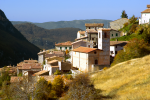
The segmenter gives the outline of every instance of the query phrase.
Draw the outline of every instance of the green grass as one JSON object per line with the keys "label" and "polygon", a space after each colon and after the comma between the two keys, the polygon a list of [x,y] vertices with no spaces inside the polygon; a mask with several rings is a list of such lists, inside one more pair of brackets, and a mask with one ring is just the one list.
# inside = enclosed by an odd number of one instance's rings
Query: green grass
{"label": "green grass", "polygon": [[134,33],[133,34],[120,37],[116,38],[113,38],[109,40],[112,41],[116,41],[117,38],[118,40],[119,41],[129,41],[134,38],[141,39],[142,39],[142,35],[138,35]]}

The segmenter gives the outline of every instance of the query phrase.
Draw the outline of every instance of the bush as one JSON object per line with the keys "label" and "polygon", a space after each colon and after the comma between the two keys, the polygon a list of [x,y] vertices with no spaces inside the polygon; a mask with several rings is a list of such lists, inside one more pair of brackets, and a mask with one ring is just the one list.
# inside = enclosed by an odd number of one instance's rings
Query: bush
{"label": "bush", "polygon": [[109,69],[108,68],[108,67],[104,67],[103,70]]}
{"label": "bush", "polygon": [[73,79],[69,86],[69,89],[65,96],[60,99],[61,100],[93,100],[97,98],[100,99],[100,98],[95,88],[94,87],[94,86],[91,82],[89,78],[88,74],[82,74],[78,75],[74,78],[76,79]]}
{"label": "bush", "polygon": [[[53,93],[56,94],[56,97],[61,97],[61,95],[64,91],[64,87],[65,87],[63,78],[59,75],[55,77],[52,83],[52,90],[54,90]],[[54,91],[55,91],[55,92],[54,93]]]}
{"label": "bush", "polygon": [[57,69],[55,73],[53,74],[56,75],[61,75],[61,72]]}
{"label": "bush", "polygon": [[65,78],[68,80],[72,80],[73,79],[72,75],[64,75],[64,79]]}

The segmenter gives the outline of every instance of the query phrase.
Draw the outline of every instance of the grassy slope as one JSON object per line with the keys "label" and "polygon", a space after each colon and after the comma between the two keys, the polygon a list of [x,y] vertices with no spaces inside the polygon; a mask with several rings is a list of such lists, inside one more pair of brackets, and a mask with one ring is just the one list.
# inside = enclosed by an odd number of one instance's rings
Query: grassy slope
{"label": "grassy slope", "polygon": [[142,35],[132,34],[130,35],[126,36],[128,35],[120,37],[117,37],[119,38],[113,38],[109,40],[111,41],[116,41],[116,39],[118,39],[118,41],[129,41],[134,38],[142,39]]}
{"label": "grassy slope", "polygon": [[150,69],[150,55],[149,55],[142,58],[133,59],[122,63],[120,63],[104,71],[100,72],[96,74],[95,73],[93,77],[95,86],[97,89],[101,89],[103,90],[102,94],[106,96],[110,96],[114,97],[111,99],[116,100],[150,100]]}

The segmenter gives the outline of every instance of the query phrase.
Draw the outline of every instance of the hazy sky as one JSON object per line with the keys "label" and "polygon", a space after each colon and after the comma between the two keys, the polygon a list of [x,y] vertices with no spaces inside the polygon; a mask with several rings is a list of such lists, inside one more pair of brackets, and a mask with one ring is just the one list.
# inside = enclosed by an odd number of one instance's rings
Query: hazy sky
{"label": "hazy sky", "polygon": [[0,9],[3,10],[7,17],[10,21],[22,21],[39,22],[58,21],[68,21],[75,20],[94,19],[100,19],[115,20],[120,18],[122,10],[125,10],[129,18],[134,14],[136,17],[140,17],[141,16],[141,12],[146,9],[146,5],[149,4],[150,4],[150,0],[0,0]]}

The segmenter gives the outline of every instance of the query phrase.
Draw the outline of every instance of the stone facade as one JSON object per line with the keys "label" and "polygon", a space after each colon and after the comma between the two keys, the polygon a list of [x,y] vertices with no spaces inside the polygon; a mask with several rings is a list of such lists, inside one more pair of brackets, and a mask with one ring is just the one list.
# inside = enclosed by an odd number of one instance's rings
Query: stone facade
{"label": "stone facade", "polygon": [[123,18],[110,22],[110,28],[115,29],[113,30],[118,30],[122,28],[124,23],[128,22],[128,19],[126,18]]}
{"label": "stone facade", "polygon": [[122,36],[121,34],[122,33],[116,30],[111,30],[110,33],[110,40],[112,38],[116,38]]}

